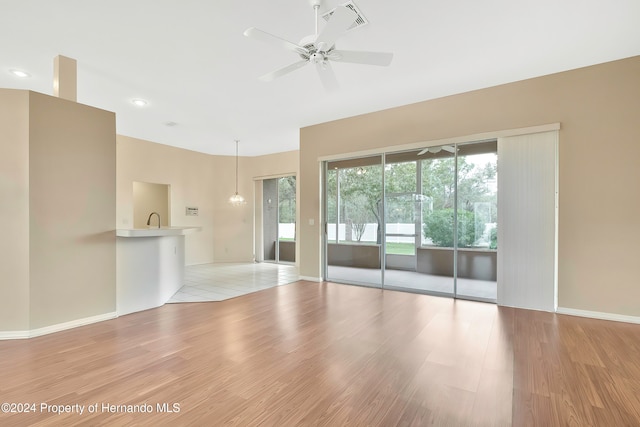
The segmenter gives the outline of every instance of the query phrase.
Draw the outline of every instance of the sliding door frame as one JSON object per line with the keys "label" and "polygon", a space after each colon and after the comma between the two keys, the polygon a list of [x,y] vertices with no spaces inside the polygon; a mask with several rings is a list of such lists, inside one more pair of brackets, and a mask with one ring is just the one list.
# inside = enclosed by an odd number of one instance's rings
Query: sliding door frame
{"label": "sliding door frame", "polygon": [[[385,255],[386,251],[385,208],[385,153],[380,153],[367,156],[345,157],[337,160],[345,161],[371,157],[380,157],[381,173],[381,193],[380,222],[382,225],[380,232],[381,239],[380,248],[380,284],[352,281],[336,278],[329,277],[328,247],[329,243],[328,234],[329,224],[327,187],[329,170],[328,167],[329,161],[322,161],[321,178],[321,214],[322,234],[321,259],[322,264],[321,272],[324,280],[330,280],[334,282],[339,283],[383,289],[384,279],[384,273],[386,265]],[[339,223],[340,216],[338,208],[340,204],[340,178],[338,173],[336,179],[336,227],[335,225],[336,244],[339,244]]]}
{"label": "sliding door frame", "polygon": [[[459,180],[459,157],[458,150],[459,146],[470,145],[497,140],[493,138],[487,140],[471,141],[449,144],[454,147],[452,159],[453,163],[453,221],[452,225],[453,241],[453,264],[450,278],[453,280],[451,293],[422,289],[409,288],[386,283],[387,261],[387,187],[386,176],[387,156],[413,150],[394,151],[387,153],[380,153],[382,172],[380,177],[382,188],[380,216],[381,227],[380,231],[380,285],[371,283],[371,287],[392,289],[417,293],[444,296],[460,299],[496,303],[496,299],[467,295],[460,295],[458,291],[459,238],[458,234],[459,228],[458,220],[459,198],[458,186]],[[323,161],[322,166],[322,222],[324,229],[322,244],[322,274],[325,279],[337,282],[356,285],[369,286],[365,283],[345,279],[330,277],[328,257],[329,246],[328,231],[329,224],[328,201],[328,187],[329,161]],[[335,202],[336,210],[335,226],[336,244],[339,244],[340,206],[340,169],[337,169]],[[422,234],[422,210],[419,216],[414,218],[414,239],[416,267],[417,272],[418,250],[421,246]],[[414,194],[422,194],[422,161],[418,159],[415,162],[415,189]],[[338,160],[356,160],[360,157],[351,157]],[[363,156],[363,158],[372,156]]]}
{"label": "sliding door frame", "polygon": [[[280,261],[279,235],[280,227],[280,210],[279,205],[280,199],[280,192],[277,180],[288,177],[294,177],[296,181],[296,190],[295,194],[296,200],[296,211],[298,204],[298,185],[296,173],[286,173],[279,175],[256,177],[254,180],[256,186],[254,191],[254,201],[260,200],[260,203],[255,205],[254,214],[254,253],[255,261],[279,264],[296,265],[297,261],[292,262],[288,261]],[[265,216],[264,207],[264,182],[269,180],[276,180],[276,209],[277,213],[276,218],[276,233],[275,256],[274,260],[264,258],[264,220]],[[297,247],[298,226],[296,213],[295,220],[295,230],[294,234],[296,237],[295,243]],[[259,234],[257,225],[258,221],[258,217],[260,223]],[[260,195],[260,199],[255,199],[258,191]],[[258,207],[259,206],[260,215],[257,217]],[[258,256],[258,247],[260,251],[260,256]]]}

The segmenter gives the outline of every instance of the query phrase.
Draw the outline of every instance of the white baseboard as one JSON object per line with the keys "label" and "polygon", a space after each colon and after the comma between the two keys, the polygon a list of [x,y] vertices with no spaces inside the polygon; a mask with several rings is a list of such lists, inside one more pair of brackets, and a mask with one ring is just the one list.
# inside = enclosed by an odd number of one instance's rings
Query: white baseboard
{"label": "white baseboard", "polygon": [[0,340],[25,339],[30,337],[30,334],[29,336],[30,331],[26,330],[24,331],[0,331]]}
{"label": "white baseboard", "polygon": [[75,320],[26,331],[0,331],[0,340],[17,339],[23,339],[36,337],[73,328],[99,322],[112,319],[118,317],[116,312],[112,312]]}
{"label": "white baseboard", "polygon": [[624,315],[612,313],[590,311],[584,310],[574,309],[570,308],[558,307],[556,311],[558,314],[562,314],[583,317],[605,320],[629,323],[640,324],[640,317],[634,316]]}
{"label": "white baseboard", "polygon": [[299,280],[309,281],[314,282],[323,282],[323,279],[318,277],[303,276],[299,276]]}
{"label": "white baseboard", "polygon": [[224,260],[216,260],[210,263],[211,264],[218,264],[216,265],[225,264],[253,264],[255,263],[253,259],[228,259]]}

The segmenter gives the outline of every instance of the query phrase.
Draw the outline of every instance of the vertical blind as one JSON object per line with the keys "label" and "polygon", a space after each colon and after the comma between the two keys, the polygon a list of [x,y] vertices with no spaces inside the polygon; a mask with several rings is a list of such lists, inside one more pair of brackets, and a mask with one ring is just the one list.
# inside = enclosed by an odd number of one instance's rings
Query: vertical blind
{"label": "vertical blind", "polygon": [[557,256],[557,190],[558,186],[557,169],[558,132],[554,131],[526,135],[498,138],[498,216],[500,224],[498,228],[498,258],[497,279],[498,283],[497,302],[502,305],[554,312],[557,305],[556,298],[557,276],[556,272]]}

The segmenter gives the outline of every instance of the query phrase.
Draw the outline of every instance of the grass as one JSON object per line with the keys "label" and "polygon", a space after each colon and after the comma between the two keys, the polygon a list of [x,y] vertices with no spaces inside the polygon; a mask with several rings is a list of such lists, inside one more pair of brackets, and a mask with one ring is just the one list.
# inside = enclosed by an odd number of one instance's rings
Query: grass
{"label": "grass", "polygon": [[415,255],[415,243],[398,243],[388,242],[386,245],[386,254],[410,255]]}
{"label": "grass", "polygon": [[[398,243],[388,242],[386,245],[386,254],[409,255],[415,255],[415,245],[412,243]],[[361,242],[351,241],[349,242],[342,240],[338,243],[343,244],[361,244],[365,245],[369,244],[373,244],[373,242]]]}

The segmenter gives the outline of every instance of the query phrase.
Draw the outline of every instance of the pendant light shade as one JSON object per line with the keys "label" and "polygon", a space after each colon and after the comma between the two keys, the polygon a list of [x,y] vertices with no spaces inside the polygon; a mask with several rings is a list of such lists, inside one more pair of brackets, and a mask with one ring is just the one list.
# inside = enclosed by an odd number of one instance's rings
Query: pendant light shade
{"label": "pendant light shade", "polygon": [[238,193],[238,146],[239,140],[235,140],[236,148],[236,167],[235,172],[236,170],[235,181],[235,194],[229,198],[229,202],[234,206],[238,206],[246,204],[245,198]]}

